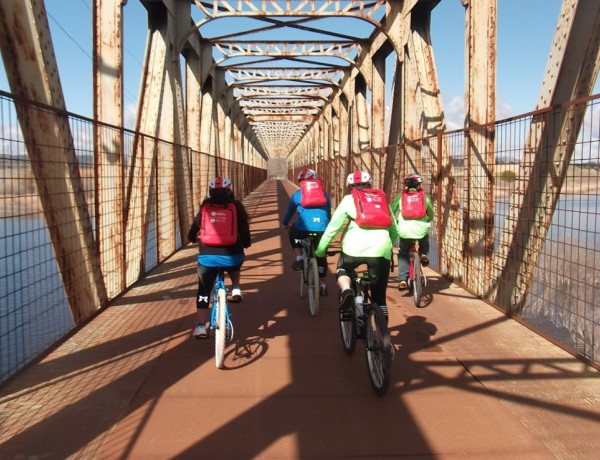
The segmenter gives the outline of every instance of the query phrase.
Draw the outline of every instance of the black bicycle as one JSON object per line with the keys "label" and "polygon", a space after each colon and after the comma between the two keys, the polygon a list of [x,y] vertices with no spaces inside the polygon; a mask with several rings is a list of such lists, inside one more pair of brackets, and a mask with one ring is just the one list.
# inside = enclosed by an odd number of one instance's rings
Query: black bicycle
{"label": "black bicycle", "polygon": [[319,311],[320,284],[317,260],[314,251],[314,235],[309,235],[308,237],[301,240],[302,245],[303,269],[300,273],[300,297],[304,298],[307,291],[308,295],[309,305],[310,312],[312,316],[317,316]]}
{"label": "black bicycle", "polygon": [[394,348],[390,338],[385,315],[378,303],[371,302],[371,287],[376,277],[365,272],[359,273],[353,269],[351,276],[355,302],[355,314],[349,319],[340,318],[339,322],[343,348],[348,354],[352,354],[355,349],[357,338],[363,339],[365,347],[367,367],[372,386],[378,395],[385,394],[390,384],[392,363],[394,358]]}

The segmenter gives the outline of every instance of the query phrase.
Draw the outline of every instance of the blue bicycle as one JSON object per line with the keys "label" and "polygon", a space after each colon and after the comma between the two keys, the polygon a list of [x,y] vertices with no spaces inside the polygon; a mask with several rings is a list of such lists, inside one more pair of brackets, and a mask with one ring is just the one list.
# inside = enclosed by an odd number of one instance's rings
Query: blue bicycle
{"label": "blue bicycle", "polygon": [[223,368],[226,342],[233,340],[233,325],[230,319],[228,308],[227,295],[227,290],[224,279],[224,268],[220,267],[211,293],[212,307],[210,322],[210,329],[214,330],[215,340],[215,363],[217,368]]}

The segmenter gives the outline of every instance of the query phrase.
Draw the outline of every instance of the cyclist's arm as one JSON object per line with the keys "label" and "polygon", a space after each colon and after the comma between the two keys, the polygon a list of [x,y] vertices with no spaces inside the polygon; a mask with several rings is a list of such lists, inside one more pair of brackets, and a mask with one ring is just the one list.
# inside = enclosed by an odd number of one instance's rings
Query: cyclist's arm
{"label": "cyclist's arm", "polygon": [[429,221],[433,221],[434,217],[434,210],[431,198],[428,196],[426,196],[426,210],[427,216]]}
{"label": "cyclist's arm", "polygon": [[286,213],[282,221],[282,226],[287,226],[295,213],[298,206],[300,202],[298,198],[299,198],[301,191],[299,190],[294,193],[290,199]]}
{"label": "cyclist's arm", "polygon": [[[315,253],[318,257],[324,257],[326,251],[333,238],[334,238],[343,226],[348,216],[348,210],[346,204],[348,200],[345,197],[336,209],[329,222],[321,238]],[[347,196],[352,200],[352,196],[348,195]]]}
{"label": "cyclist's arm", "polygon": [[[390,238],[394,244],[399,236],[399,232],[397,220],[394,216],[396,214],[392,213],[392,225],[391,225],[389,230]],[[390,209],[390,213],[392,211],[391,207]]]}
{"label": "cyclist's arm", "polygon": [[249,248],[251,245],[251,235],[249,226],[248,215],[246,210],[242,203],[236,200],[234,203],[237,209],[238,223],[238,231],[241,242],[244,248]]}
{"label": "cyclist's arm", "polygon": [[398,194],[394,200],[391,206],[392,216],[396,215],[396,214],[400,207],[401,200],[402,194]]}
{"label": "cyclist's arm", "polygon": [[326,206],[327,216],[328,220],[331,220],[331,202],[329,194],[326,191],[325,193],[326,199],[327,201]]}
{"label": "cyclist's arm", "polygon": [[200,213],[199,213],[194,220],[189,230],[188,235],[188,241],[192,243],[198,243],[197,236],[200,228],[199,224],[200,218]]}

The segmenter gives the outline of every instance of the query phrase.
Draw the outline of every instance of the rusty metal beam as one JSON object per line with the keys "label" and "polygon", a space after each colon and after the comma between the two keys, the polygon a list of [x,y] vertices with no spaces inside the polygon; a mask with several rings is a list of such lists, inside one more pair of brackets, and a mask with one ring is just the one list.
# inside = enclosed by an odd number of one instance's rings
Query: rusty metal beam
{"label": "rusty metal beam", "polygon": [[[43,2],[32,0],[5,0],[0,3],[0,48],[12,94],[29,102],[28,106],[17,101],[16,108],[20,125],[23,134],[47,225],[74,322],[78,324],[105,303],[107,298],[101,274],[100,261],[93,235],[93,226],[86,204],[85,193],[68,119],[45,8]],[[40,110],[35,103],[58,109],[58,112]]]}
{"label": "rusty metal beam", "polygon": [[[513,314],[521,313],[556,207],[583,120],[584,111],[564,108],[557,117],[549,118],[542,113],[534,117],[521,165],[528,180],[512,197],[498,253],[498,285],[492,287],[490,297]],[[568,101],[591,94],[600,69],[600,3],[583,0],[564,0],[561,10],[538,102],[538,108],[558,106]]]}
{"label": "rusty metal beam", "polygon": [[[123,190],[124,178],[123,155],[123,132],[102,124],[96,124],[94,129],[97,171],[97,186],[96,215],[99,253],[108,297],[113,298],[125,289],[125,282]],[[93,14],[93,81],[94,89],[93,112],[95,120],[114,126],[123,126],[123,43],[122,0],[95,0]]]}
{"label": "rusty metal beam", "polygon": [[[465,264],[464,282],[472,292],[483,296],[490,288],[494,248],[494,216],[495,212],[493,194],[495,155],[495,132],[494,128],[495,114],[496,47],[497,0],[479,0],[475,2],[463,0],[466,10],[466,59],[467,77],[465,98],[466,118],[466,127],[475,127],[468,131],[465,143],[465,157],[468,169],[467,180],[467,201],[464,208],[465,240],[468,249]],[[483,128],[476,127],[484,124]]]}

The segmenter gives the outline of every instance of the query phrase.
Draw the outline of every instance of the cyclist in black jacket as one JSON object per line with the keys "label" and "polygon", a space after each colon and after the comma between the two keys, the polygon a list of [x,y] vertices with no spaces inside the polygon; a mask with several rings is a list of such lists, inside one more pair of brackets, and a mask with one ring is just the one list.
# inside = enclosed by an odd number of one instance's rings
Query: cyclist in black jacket
{"label": "cyclist in black jacket", "polygon": [[[212,287],[217,276],[219,267],[224,267],[229,274],[232,284],[231,301],[238,302],[243,298],[240,286],[240,272],[245,256],[244,249],[251,246],[251,237],[247,213],[242,203],[234,198],[231,180],[227,178],[217,177],[209,182],[209,195],[202,203],[200,211],[195,218],[188,233],[188,240],[193,243],[199,243],[198,267],[198,289],[196,298],[197,316],[197,325],[194,331],[196,338],[208,338],[206,324],[209,320],[209,298]],[[221,205],[234,204],[236,210],[238,235],[235,244],[223,246],[205,245],[198,237],[202,224],[202,213],[203,207],[211,203]]]}

